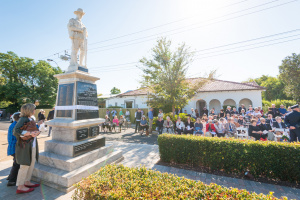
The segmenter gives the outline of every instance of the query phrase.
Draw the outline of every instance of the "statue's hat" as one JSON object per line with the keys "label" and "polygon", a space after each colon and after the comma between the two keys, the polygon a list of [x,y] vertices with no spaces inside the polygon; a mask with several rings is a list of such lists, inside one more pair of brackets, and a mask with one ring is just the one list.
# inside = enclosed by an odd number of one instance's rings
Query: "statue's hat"
{"label": "statue's hat", "polygon": [[82,10],[84,9],[78,8],[75,12],[74,10],[74,14],[79,14],[84,15],[86,13]]}

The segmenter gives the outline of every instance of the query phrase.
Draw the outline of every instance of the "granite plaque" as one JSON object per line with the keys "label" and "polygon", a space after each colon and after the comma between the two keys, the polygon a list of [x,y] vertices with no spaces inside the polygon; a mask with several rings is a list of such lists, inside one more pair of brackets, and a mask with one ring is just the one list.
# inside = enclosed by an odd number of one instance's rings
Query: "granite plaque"
{"label": "granite plaque", "polygon": [[[85,82],[77,81],[77,88],[76,101],[76,105],[89,106],[98,107],[97,93],[97,89],[96,84],[87,83]],[[77,120],[88,119],[99,118],[99,112],[98,110],[84,109],[77,109],[76,112],[76,118]]]}
{"label": "granite plaque", "polygon": [[[72,84],[60,84],[58,89],[58,93],[57,106],[69,106],[73,105],[73,99],[74,87],[74,83],[70,83]],[[72,110],[57,110],[56,117],[72,117]]]}
{"label": "granite plaque", "polygon": [[101,138],[91,141],[78,145],[77,145],[73,147],[74,153],[74,157],[88,152],[102,147],[105,146],[105,139],[106,138],[102,137]]}
{"label": "granite plaque", "polygon": [[89,130],[89,136],[92,137],[99,135],[99,126],[92,126],[94,127],[90,127]]}
{"label": "granite plaque", "polygon": [[88,138],[88,128],[82,128],[84,129],[80,129],[76,130],[76,136],[77,140],[81,140],[87,138]]}

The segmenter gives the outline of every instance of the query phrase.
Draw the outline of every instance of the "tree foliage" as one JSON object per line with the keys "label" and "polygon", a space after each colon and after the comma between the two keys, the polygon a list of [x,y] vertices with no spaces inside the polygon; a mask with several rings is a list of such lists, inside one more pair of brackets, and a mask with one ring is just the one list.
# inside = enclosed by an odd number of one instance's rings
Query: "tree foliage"
{"label": "tree foliage", "polygon": [[287,95],[295,100],[299,102],[300,100],[300,54],[295,54],[295,53],[290,56],[286,57],[282,62],[282,63],[279,67],[279,71],[280,75],[279,76],[283,82],[284,82],[285,86],[284,88]]}
{"label": "tree foliage", "polygon": [[8,101],[13,103],[15,107],[18,107],[25,102],[24,101],[33,103],[35,100],[39,100],[40,104],[47,105],[51,105],[55,104],[56,99],[57,87],[58,83],[57,79],[52,76],[63,72],[59,67],[53,67],[45,61],[39,60],[41,61],[35,62],[33,59],[25,57],[18,57],[16,53],[10,52],[5,53],[0,53],[0,94],[3,101]]}
{"label": "tree foliage", "polygon": [[111,94],[117,94],[121,93],[121,90],[115,87],[113,87],[110,91]]}
{"label": "tree foliage", "polygon": [[259,85],[265,87],[267,91],[263,91],[262,94],[262,99],[265,100],[270,101],[278,99],[290,99],[292,98],[288,98],[284,91],[284,87],[285,87],[284,83],[280,78],[264,75],[261,76],[261,77],[254,79],[250,79],[248,80],[249,82],[254,81]]}
{"label": "tree foliage", "polygon": [[186,75],[189,65],[193,60],[193,53],[190,52],[190,48],[185,45],[184,43],[180,45],[173,51],[171,49],[171,41],[164,38],[162,38],[157,41],[157,45],[152,49],[152,58],[148,59],[145,57],[140,60],[140,63],[145,67],[141,69],[144,71],[143,78],[141,82],[143,87],[147,87],[149,92],[149,98],[147,102],[151,107],[164,109],[165,112],[171,111],[176,108],[183,108],[188,102],[195,94],[198,89],[208,80],[206,79],[187,79]]}

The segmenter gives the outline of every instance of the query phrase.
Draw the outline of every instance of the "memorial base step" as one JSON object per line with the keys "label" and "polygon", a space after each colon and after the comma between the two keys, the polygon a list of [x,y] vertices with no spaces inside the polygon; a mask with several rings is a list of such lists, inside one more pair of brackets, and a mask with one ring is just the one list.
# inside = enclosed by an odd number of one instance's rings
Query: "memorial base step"
{"label": "memorial base step", "polygon": [[113,144],[109,144],[105,146],[76,157],[72,157],[64,156],[49,152],[41,152],[39,155],[39,163],[43,165],[60,169],[67,171],[72,171],[77,169],[83,166],[87,163],[89,163],[102,157],[114,151],[114,146]]}
{"label": "memorial base step", "polygon": [[114,151],[104,156],[89,163],[87,163],[83,166],[77,169],[70,172],[64,170],[51,167],[38,163],[36,163],[33,172],[33,176],[32,180],[35,181],[40,182],[43,184],[47,185],[56,189],[64,192],[68,192],[72,190],[74,184],[80,182],[84,178],[97,171],[102,167],[108,164],[115,163],[123,159],[122,151]]}

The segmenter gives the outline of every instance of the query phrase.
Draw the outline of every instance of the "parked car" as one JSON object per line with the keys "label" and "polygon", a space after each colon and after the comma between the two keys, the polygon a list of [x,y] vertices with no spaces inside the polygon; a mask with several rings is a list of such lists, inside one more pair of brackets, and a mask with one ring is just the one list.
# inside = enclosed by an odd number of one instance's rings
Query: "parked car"
{"label": "parked car", "polygon": [[16,114],[21,113],[19,112],[15,112],[15,113],[11,115],[10,119],[10,123],[13,123],[14,121],[14,120],[13,116]]}

